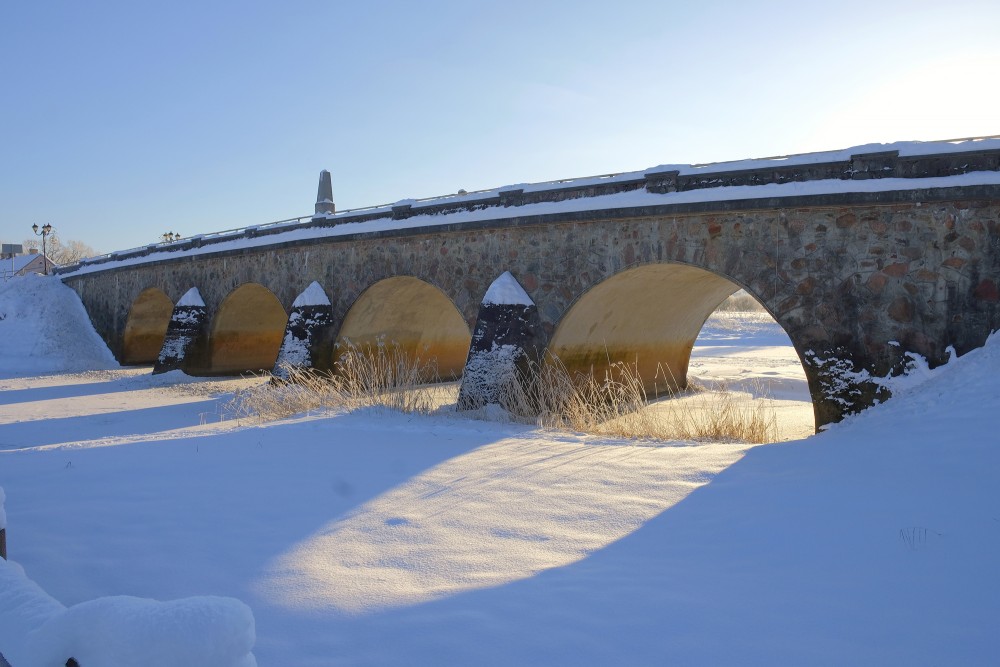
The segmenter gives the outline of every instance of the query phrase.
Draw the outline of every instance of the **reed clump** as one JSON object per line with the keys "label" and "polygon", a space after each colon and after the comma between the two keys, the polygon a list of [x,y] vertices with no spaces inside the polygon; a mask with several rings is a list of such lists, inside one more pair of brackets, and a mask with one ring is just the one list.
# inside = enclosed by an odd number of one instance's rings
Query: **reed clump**
{"label": "reed clump", "polygon": [[432,360],[423,360],[406,352],[397,345],[381,342],[362,347],[347,343],[330,372],[291,366],[282,368],[282,378],[271,376],[269,382],[238,392],[226,406],[226,414],[238,418],[248,418],[266,421],[322,409],[351,411],[362,408],[376,407],[408,413],[429,414],[436,406],[434,383],[438,377],[436,363]]}
{"label": "reed clump", "polygon": [[[684,390],[671,390],[651,401],[636,367],[622,362],[613,363],[600,377],[594,373],[571,373],[560,360],[550,356],[532,370],[538,375],[535,383],[511,382],[507,391],[502,392],[500,406],[516,417],[538,415],[533,419],[539,426],[630,439],[640,439],[762,443],[775,441],[778,437],[776,414],[769,400],[753,400],[751,395],[731,391],[722,384],[709,391],[694,387]],[[661,367],[658,371],[658,386],[677,386],[669,371]]]}
{"label": "reed clump", "polygon": [[[512,377],[503,384],[497,404],[508,419],[541,427],[628,439],[766,443],[776,441],[778,432],[775,412],[769,401],[754,400],[746,394],[730,391],[724,386],[708,391],[698,388],[671,391],[650,401],[641,378],[634,365],[614,363],[600,376],[594,373],[571,373],[559,359],[550,356],[528,368],[529,378]],[[361,408],[378,407],[407,413],[430,414],[442,403],[442,391],[433,361],[421,360],[393,345],[380,344],[362,349],[348,345],[330,372],[291,367],[284,369],[284,377],[238,392],[225,408],[228,416],[266,421],[322,409],[350,411]],[[658,385],[677,386],[668,372],[660,369]],[[496,404],[481,413],[496,419]]]}

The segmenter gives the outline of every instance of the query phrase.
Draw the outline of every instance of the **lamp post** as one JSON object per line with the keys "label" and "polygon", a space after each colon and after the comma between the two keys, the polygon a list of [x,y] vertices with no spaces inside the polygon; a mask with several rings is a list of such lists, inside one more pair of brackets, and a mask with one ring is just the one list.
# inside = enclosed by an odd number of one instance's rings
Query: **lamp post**
{"label": "lamp post", "polygon": [[167,232],[162,235],[162,237],[165,243],[169,243],[180,239],[182,235],[171,232]]}
{"label": "lamp post", "polygon": [[46,224],[42,226],[40,232],[38,224],[33,224],[32,227],[34,233],[41,236],[43,245],[42,251],[43,257],[43,271],[44,275],[48,275],[47,268],[47,261],[46,240],[53,230],[51,224]]}

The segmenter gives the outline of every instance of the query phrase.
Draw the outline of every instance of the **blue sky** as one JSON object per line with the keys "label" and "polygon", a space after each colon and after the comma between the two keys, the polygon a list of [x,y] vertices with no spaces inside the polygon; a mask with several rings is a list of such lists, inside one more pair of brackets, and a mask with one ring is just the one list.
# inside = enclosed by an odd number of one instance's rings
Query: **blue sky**
{"label": "blue sky", "polygon": [[664,163],[696,163],[838,148],[873,142],[1000,134],[1000,39],[1000,4],[994,1],[688,2],[621,0],[614,2],[330,2],[150,2],[7,2],[0,25],[0,124],[0,241],[18,243],[31,236],[30,225],[52,223],[62,238],[82,240],[102,252],[152,243],[168,230],[185,236],[311,214],[319,170],[331,170],[338,210],[508,184],[641,169]]}

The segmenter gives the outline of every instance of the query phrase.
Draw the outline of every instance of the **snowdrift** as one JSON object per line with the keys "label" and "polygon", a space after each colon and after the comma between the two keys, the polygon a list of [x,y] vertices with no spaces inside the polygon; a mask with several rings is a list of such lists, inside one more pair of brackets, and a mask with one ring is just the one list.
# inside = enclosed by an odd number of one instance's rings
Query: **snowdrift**
{"label": "snowdrift", "polygon": [[32,275],[14,278],[0,285],[0,376],[13,376],[51,372],[71,372],[115,368],[120,367],[108,348],[95,331],[83,306],[76,294],[55,277]]}
{"label": "snowdrift", "polygon": [[18,564],[0,559],[0,589],[3,593],[0,609],[0,649],[14,667],[63,667],[71,656],[83,667],[134,667],[141,664],[150,667],[257,667],[251,650],[255,640],[254,619],[250,609],[237,599],[218,597],[196,597],[167,602],[121,596],[100,598],[66,608],[29,579]]}

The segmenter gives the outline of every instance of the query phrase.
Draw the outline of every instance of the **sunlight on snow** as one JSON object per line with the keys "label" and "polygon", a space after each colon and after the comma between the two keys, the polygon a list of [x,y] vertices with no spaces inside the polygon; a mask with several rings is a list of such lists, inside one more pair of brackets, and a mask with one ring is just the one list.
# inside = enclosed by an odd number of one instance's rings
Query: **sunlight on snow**
{"label": "sunlight on snow", "polygon": [[555,439],[550,435],[547,439],[521,438],[500,440],[455,458],[425,472],[330,523],[274,561],[259,584],[261,593],[292,609],[335,608],[347,614],[362,614],[415,604],[471,590],[500,585],[533,576],[542,570],[568,565],[624,537],[681,500],[739,458],[753,445],[640,446],[620,444],[582,444],[578,438]]}
{"label": "sunlight on snow", "polygon": [[[323,527],[273,561],[257,585],[261,593],[290,609],[334,608],[348,614],[364,614],[401,607],[525,579],[547,569],[569,565],[631,533],[684,498],[742,456],[752,445],[723,444],[644,446],[570,435],[560,437],[549,433],[542,437],[509,438],[484,446],[432,468]],[[784,332],[766,314],[716,313],[706,325],[690,362],[691,379],[708,387],[724,384],[754,400],[771,402],[777,414],[783,440],[808,436],[814,432],[812,407],[802,367]]]}

